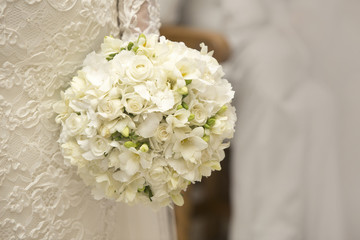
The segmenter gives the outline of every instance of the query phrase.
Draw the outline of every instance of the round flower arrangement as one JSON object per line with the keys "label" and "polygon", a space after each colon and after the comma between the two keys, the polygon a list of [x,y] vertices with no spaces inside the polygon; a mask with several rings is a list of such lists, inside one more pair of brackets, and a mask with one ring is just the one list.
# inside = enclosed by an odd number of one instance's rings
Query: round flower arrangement
{"label": "round flower arrangement", "polygon": [[100,53],[91,52],[86,58],[82,68],[72,80],[68,89],[62,93],[62,100],[53,105],[57,114],[56,121],[62,125],[62,129],[59,140],[64,158],[67,164],[77,166],[78,173],[87,185],[91,186],[93,195],[97,199],[106,198],[131,204],[140,203],[148,203],[155,206],[166,206],[173,202],[177,205],[182,205],[184,201],[181,193],[190,184],[201,180],[203,176],[210,176],[212,171],[221,169],[220,162],[224,157],[224,149],[229,146],[229,141],[233,136],[236,117],[234,108],[230,105],[234,92],[228,81],[222,78],[224,74],[222,68],[203,44],[200,51],[188,48],[183,43],[173,42],[154,35],[146,36],[142,34],[136,39],[127,42],[110,37],[105,37]]}

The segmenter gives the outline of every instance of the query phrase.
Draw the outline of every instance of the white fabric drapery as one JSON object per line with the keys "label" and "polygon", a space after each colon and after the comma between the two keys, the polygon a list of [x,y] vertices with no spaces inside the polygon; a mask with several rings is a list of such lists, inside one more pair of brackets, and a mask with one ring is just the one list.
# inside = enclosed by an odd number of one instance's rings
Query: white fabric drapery
{"label": "white fabric drapery", "polygon": [[296,0],[292,1],[270,0],[206,0],[201,1],[185,1],[183,18],[187,24],[223,32],[230,41],[233,49],[232,59],[225,64],[227,76],[231,80],[236,91],[236,103],[238,118],[236,135],[232,143],[232,184],[231,188],[233,213],[231,231],[231,240],[280,240],[284,239],[315,240],[351,240],[360,238],[360,232],[356,225],[359,221],[360,209],[357,203],[360,199],[360,192],[356,183],[360,182],[359,172],[360,166],[359,160],[360,153],[357,146],[360,139],[358,124],[360,117],[358,90],[359,86],[359,65],[360,41],[359,18],[360,2],[348,0]]}

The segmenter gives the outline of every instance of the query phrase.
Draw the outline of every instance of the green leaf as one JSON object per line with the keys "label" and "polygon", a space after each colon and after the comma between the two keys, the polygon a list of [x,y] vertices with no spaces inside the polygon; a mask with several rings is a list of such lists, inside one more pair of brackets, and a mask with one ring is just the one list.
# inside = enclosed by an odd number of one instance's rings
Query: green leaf
{"label": "green leaf", "polygon": [[191,84],[192,80],[193,79],[185,79],[186,85],[187,85]]}
{"label": "green leaf", "polygon": [[113,59],[118,53],[113,53],[109,55],[107,55],[109,56],[105,59],[109,61]]}
{"label": "green leaf", "polygon": [[150,201],[152,201],[152,199],[150,199],[154,196],[153,195],[152,191],[149,185],[145,187],[144,192],[144,193],[148,195]]}
{"label": "green leaf", "polygon": [[114,132],[111,136],[112,140],[120,141],[122,137],[121,133],[120,133],[116,131],[117,132]]}

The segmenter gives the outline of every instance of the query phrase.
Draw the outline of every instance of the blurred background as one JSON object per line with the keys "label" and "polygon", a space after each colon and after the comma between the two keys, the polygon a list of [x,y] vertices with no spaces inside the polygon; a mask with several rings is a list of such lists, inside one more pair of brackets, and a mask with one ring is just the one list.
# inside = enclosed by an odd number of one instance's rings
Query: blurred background
{"label": "blurred background", "polygon": [[236,132],[231,147],[222,163],[222,171],[213,173],[211,177],[190,187],[185,196],[185,206],[176,209],[177,225],[179,240],[227,240],[360,240],[360,173],[360,108],[359,104],[360,76],[360,1],[354,0],[161,0],[162,33],[173,40],[182,40],[192,47],[203,41],[215,50],[215,56],[224,67],[227,79],[231,82],[236,92],[234,103],[238,117]]}

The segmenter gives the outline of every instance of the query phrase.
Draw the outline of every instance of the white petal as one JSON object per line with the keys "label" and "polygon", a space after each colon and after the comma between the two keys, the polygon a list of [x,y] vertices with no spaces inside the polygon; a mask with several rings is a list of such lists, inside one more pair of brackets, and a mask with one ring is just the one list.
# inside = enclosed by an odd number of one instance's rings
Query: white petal
{"label": "white petal", "polygon": [[148,101],[149,101],[151,96],[150,95],[146,87],[147,86],[140,84],[142,85],[138,85],[134,86],[134,89],[136,93],[137,93],[143,98]]}
{"label": "white petal", "polygon": [[142,137],[147,138],[152,137],[155,133],[160,122],[162,118],[162,114],[160,113],[151,113],[149,114],[148,114],[146,119],[138,126],[138,132]]}

